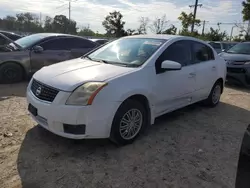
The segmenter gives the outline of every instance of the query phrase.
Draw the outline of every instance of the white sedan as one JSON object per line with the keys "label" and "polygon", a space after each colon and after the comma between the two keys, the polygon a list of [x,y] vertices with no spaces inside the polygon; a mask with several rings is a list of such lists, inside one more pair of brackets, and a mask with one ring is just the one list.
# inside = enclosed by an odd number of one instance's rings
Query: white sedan
{"label": "white sedan", "polygon": [[74,139],[95,138],[109,138],[116,143],[123,145],[133,142],[140,133],[149,125],[154,124],[155,118],[159,116],[172,111],[203,100],[207,105],[214,106],[218,104],[224,87],[226,72],[226,64],[206,42],[190,37],[166,35],[136,35],[134,36],[124,37],[98,48],[82,57],[45,67],[35,73],[28,86],[27,91],[28,110],[35,121],[46,129],[58,135],[65,137]]}

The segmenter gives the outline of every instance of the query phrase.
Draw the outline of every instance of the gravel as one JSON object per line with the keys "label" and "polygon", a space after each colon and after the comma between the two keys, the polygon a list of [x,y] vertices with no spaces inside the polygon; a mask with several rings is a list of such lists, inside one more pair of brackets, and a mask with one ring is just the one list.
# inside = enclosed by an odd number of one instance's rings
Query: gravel
{"label": "gravel", "polygon": [[155,124],[133,144],[118,148],[107,140],[73,140],[62,138],[51,133],[38,126],[29,116],[25,96],[26,83],[10,85],[0,85],[0,188],[6,188],[58,188],[64,187],[79,188],[92,187],[113,188],[117,187],[126,188],[132,187],[159,188],[164,187],[175,188],[183,187],[197,188],[208,187],[219,188],[234,187],[237,168],[238,156],[242,139],[246,128],[250,122],[250,92],[239,88],[225,88],[220,104],[215,108],[207,108],[196,104],[158,118]]}

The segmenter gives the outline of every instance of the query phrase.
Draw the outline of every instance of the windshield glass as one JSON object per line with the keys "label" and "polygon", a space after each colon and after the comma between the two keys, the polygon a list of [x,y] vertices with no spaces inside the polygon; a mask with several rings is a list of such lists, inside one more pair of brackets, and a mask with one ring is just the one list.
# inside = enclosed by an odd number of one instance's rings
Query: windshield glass
{"label": "windshield glass", "polygon": [[25,48],[29,47],[37,42],[43,38],[47,37],[45,36],[47,35],[36,34],[32,34],[34,35],[30,35],[19,39],[14,42],[16,43],[23,48]]}
{"label": "windshield glass", "polygon": [[106,63],[130,66],[139,66],[141,65],[154,54],[154,53],[166,40],[162,39],[140,38],[122,38],[104,46],[90,54],[87,57],[93,60],[106,62]]}
{"label": "windshield glass", "polygon": [[223,45],[223,49],[227,50],[231,48],[235,45],[237,44],[235,43],[222,43]]}
{"label": "windshield glass", "polygon": [[228,53],[239,54],[250,54],[250,43],[240,43],[235,45],[227,51]]}

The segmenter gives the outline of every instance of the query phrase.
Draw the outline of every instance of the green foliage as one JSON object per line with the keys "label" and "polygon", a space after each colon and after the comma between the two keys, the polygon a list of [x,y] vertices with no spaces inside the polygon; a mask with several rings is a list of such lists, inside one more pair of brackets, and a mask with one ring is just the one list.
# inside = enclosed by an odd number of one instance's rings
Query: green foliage
{"label": "green foliage", "polygon": [[106,16],[104,22],[103,20],[102,24],[105,29],[107,33],[107,36],[121,37],[126,35],[126,33],[124,29],[125,22],[123,20],[122,22],[123,15],[118,11],[112,11],[114,12],[110,12],[109,15]]}
{"label": "green foliage", "polygon": [[226,39],[227,35],[226,31],[222,32],[218,29],[214,29],[211,27],[210,26],[210,31],[204,35],[204,38],[209,41],[221,41],[225,39]]}
{"label": "green foliage", "polygon": [[1,19],[0,20],[0,28],[4,30],[16,31],[27,32],[35,33],[40,32],[50,32],[77,34],[76,22],[72,20],[69,20],[66,16],[62,15],[57,15],[53,18],[46,16],[45,21],[44,19],[44,24],[40,23],[40,21],[37,15],[26,12],[26,13],[15,14],[17,15],[15,16],[6,16],[5,18]]}
{"label": "green foliage", "polygon": [[176,35],[177,29],[174,25],[170,25],[172,26],[161,33],[164,34]]}
{"label": "green foliage", "polygon": [[97,34],[95,32],[90,29],[86,27],[84,28],[78,32],[78,35],[85,36],[94,36]]}
{"label": "green foliage", "polygon": [[[190,13],[188,14],[184,12],[181,12],[180,16],[177,18],[181,21],[182,25],[182,31],[184,32],[188,32],[189,27],[191,27],[193,22],[193,13]],[[194,25],[199,27],[201,22],[201,20],[199,19],[195,19],[194,21]]]}
{"label": "green foliage", "polygon": [[39,21],[38,17],[34,14],[28,13],[29,12],[25,13],[16,14],[16,16],[6,16],[5,18],[1,19],[0,20],[0,28],[7,30],[16,30],[26,32],[31,32],[29,31],[35,32],[39,32],[43,31],[43,29],[39,22]]}
{"label": "green foliage", "polygon": [[250,19],[250,0],[245,0],[247,1],[243,1],[242,4],[243,8],[242,13],[243,17],[243,21],[249,21]]}

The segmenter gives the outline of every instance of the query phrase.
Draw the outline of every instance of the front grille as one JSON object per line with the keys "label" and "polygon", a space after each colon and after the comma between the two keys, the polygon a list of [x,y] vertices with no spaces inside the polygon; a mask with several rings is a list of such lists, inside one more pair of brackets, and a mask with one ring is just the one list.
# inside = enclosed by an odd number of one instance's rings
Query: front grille
{"label": "front grille", "polygon": [[245,73],[246,72],[245,69],[241,68],[235,68],[229,67],[231,68],[227,67],[227,72],[232,73]]}
{"label": "front grille", "polygon": [[38,98],[45,101],[52,102],[55,98],[59,91],[59,90],[56,89],[52,87],[46,85],[33,79],[31,86],[31,90],[34,95]]}

